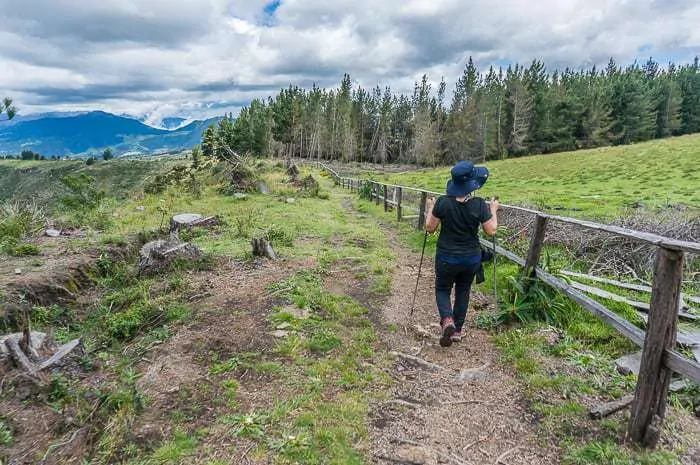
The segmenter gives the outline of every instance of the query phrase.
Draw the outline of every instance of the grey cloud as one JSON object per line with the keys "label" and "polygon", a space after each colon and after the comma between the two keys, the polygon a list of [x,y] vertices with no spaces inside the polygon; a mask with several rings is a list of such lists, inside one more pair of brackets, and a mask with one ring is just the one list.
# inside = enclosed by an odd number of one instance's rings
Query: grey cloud
{"label": "grey cloud", "polygon": [[127,98],[138,100],[145,98],[153,98],[143,95],[154,92],[168,90],[154,82],[133,82],[122,84],[93,84],[77,88],[45,87],[36,87],[32,89],[32,93],[36,96],[36,104],[59,104],[62,102],[69,102],[74,103]]}
{"label": "grey cloud", "polygon": [[142,9],[129,8],[129,2],[120,2],[112,0],[102,0],[87,6],[82,2],[67,0],[0,0],[3,25],[5,29],[27,36],[56,39],[73,39],[90,44],[98,44],[116,42],[155,44],[164,47],[177,47],[206,31],[211,13],[205,8],[194,9],[175,4],[170,8],[160,0],[141,2]]}
{"label": "grey cloud", "polygon": [[0,89],[15,96],[20,107],[57,108],[97,107],[122,111],[128,107],[159,114],[183,112],[187,114],[241,106],[251,99],[272,95],[288,85],[335,87],[346,71],[366,87],[378,86],[410,91],[412,82],[424,72],[437,82],[443,74],[452,89],[468,55],[473,55],[482,71],[497,60],[507,59],[528,65],[533,59],[543,60],[549,69],[606,64],[611,55],[620,63],[628,63],[639,55],[640,46],[651,45],[639,59],[682,51],[691,60],[690,52],[700,50],[700,35],[695,31],[700,8],[696,0],[593,0],[578,3],[544,0],[538,2],[506,1],[496,6],[489,0],[435,0],[395,2],[377,2],[373,0],[283,0],[271,28],[260,25],[262,9],[268,0],[97,0],[0,0],[0,68],[10,70],[0,75]]}
{"label": "grey cloud", "polygon": [[274,92],[279,90],[280,86],[271,84],[239,84],[232,80],[228,80],[226,81],[222,81],[200,84],[186,87],[186,91],[199,92],[228,92],[232,91],[249,92]]}

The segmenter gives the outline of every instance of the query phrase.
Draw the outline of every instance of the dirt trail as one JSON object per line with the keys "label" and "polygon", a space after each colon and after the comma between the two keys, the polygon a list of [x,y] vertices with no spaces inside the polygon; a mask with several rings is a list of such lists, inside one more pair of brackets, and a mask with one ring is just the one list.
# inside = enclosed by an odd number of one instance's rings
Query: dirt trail
{"label": "dirt trail", "polygon": [[[398,357],[391,375],[398,381],[388,400],[373,407],[371,432],[374,463],[433,464],[442,463],[463,464],[558,464],[558,452],[552,447],[536,443],[534,420],[520,404],[522,398],[516,380],[498,362],[499,355],[488,334],[475,328],[474,317],[480,311],[490,311],[487,297],[472,292],[465,337],[448,348],[440,347],[438,319],[433,292],[434,264],[432,257],[426,256],[423,263],[415,310],[410,327],[408,321],[420,256],[397,245],[398,241],[392,240],[397,257],[397,267],[394,277],[392,294],[385,306],[382,317],[385,324],[395,324],[399,331],[385,333],[385,341],[391,350],[416,357],[445,368],[434,372]],[[429,335],[421,335],[412,326],[418,326],[427,330]]]}

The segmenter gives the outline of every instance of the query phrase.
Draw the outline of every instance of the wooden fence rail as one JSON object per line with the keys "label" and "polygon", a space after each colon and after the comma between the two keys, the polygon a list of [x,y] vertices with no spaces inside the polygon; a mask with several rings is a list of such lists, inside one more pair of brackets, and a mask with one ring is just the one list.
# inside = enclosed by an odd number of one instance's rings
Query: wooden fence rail
{"label": "wooden fence rail", "polygon": [[[527,258],[523,258],[512,252],[482,239],[482,245],[494,249],[497,253],[522,266],[527,276],[533,276],[569,297],[591,313],[603,320],[630,341],[642,348],[642,359],[628,429],[629,438],[646,447],[655,447],[659,439],[660,425],[664,418],[670,381],[672,372],[678,373],[700,384],[700,364],[685,357],[675,350],[677,333],[676,328],[680,301],[684,252],[700,253],[700,243],[683,241],[657,235],[589,221],[547,214],[536,210],[500,203],[501,208],[524,212],[534,215],[536,219]],[[642,330],[563,280],[544,271],[538,266],[547,227],[552,221],[576,225],[582,228],[606,232],[656,246],[657,252],[653,276],[647,331]],[[330,173],[336,183],[342,187],[360,191],[365,189],[370,199],[383,204],[385,212],[395,208],[398,221],[417,219],[415,225],[419,230],[425,227],[427,196],[439,196],[443,194],[413,187],[381,183],[376,181],[345,177],[323,163],[312,162],[320,169]],[[419,196],[418,208],[407,204],[407,193]],[[417,215],[404,215],[407,210],[417,211]]]}

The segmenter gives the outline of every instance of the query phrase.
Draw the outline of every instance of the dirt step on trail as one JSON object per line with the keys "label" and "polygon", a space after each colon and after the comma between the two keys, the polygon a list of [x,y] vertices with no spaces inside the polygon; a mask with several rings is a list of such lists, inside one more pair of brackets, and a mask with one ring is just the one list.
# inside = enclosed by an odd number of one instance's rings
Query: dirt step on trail
{"label": "dirt step on trail", "polygon": [[557,451],[552,446],[544,447],[536,441],[534,419],[521,404],[522,399],[516,378],[498,363],[499,353],[487,333],[475,328],[474,317],[480,311],[492,311],[488,298],[473,291],[463,339],[446,348],[439,346],[439,326],[434,294],[434,263],[432,257],[424,258],[413,317],[409,326],[409,313],[416,281],[420,256],[396,245],[397,267],[394,275],[392,295],[387,301],[382,317],[386,325],[395,324],[397,332],[384,332],[385,342],[397,357],[390,374],[397,381],[388,399],[372,406],[371,421],[373,463],[382,464],[498,464],[555,464],[559,462]]}

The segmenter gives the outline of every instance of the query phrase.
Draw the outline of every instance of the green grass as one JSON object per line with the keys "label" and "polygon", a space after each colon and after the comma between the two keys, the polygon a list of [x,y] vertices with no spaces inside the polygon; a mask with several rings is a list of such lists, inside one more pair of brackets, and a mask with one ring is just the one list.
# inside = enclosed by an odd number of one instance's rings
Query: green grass
{"label": "green grass", "polygon": [[[672,203],[700,208],[700,135],[691,135],[631,145],[526,157],[485,163],[492,176],[478,195],[486,197],[498,195],[502,203],[531,206],[540,209],[551,207],[564,207],[563,216],[581,216],[613,219],[628,210],[631,205],[640,202],[650,209]],[[398,174],[374,176],[394,183],[442,192],[449,177],[449,167],[432,170],[423,170]]]}

